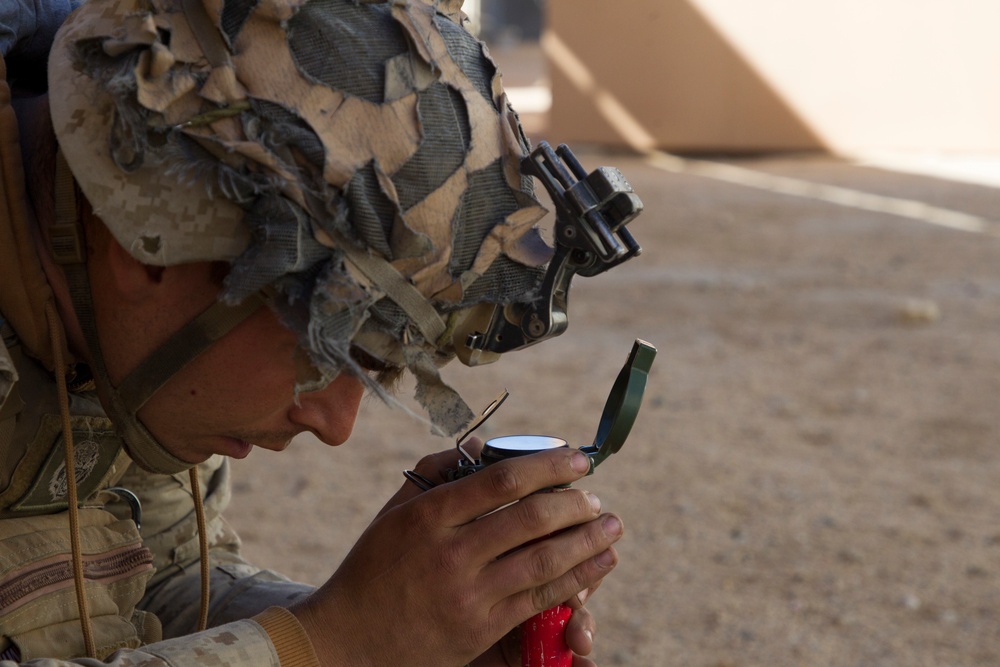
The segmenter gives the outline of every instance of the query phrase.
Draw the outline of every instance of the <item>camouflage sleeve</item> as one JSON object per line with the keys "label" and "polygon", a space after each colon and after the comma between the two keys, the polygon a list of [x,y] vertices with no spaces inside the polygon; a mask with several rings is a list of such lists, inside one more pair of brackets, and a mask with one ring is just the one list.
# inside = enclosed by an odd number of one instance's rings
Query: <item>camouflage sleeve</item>
{"label": "camouflage sleeve", "polygon": [[111,654],[105,661],[83,658],[66,661],[43,658],[22,662],[0,660],[0,667],[116,667],[187,667],[191,665],[210,667],[250,666],[255,667],[287,667],[296,663],[281,660],[267,633],[260,623],[246,619],[184,637],[162,641],[137,649],[123,649]]}
{"label": "camouflage sleeve", "polygon": [[[200,599],[199,549],[196,519],[188,474],[154,475],[132,466],[118,484],[136,494],[142,505],[142,542],[153,552],[156,571],[138,608],[155,614],[161,620],[164,638],[180,637],[193,632],[196,626]],[[214,457],[199,466],[210,550],[211,576],[210,627],[256,616],[271,607],[286,607],[313,591],[312,587],[292,582],[277,573],[253,567],[241,558],[239,537],[221,515],[230,500],[230,470],[228,460],[223,457]],[[114,503],[106,508],[119,516],[128,516],[130,509],[123,503]]]}

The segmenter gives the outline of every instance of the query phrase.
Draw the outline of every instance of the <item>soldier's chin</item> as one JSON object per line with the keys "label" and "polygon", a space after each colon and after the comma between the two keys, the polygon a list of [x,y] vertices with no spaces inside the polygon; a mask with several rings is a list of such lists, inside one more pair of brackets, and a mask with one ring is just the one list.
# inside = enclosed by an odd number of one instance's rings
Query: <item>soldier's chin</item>
{"label": "soldier's chin", "polygon": [[220,439],[220,447],[218,453],[236,459],[243,459],[247,457],[253,448],[253,444],[245,440],[223,436]]}

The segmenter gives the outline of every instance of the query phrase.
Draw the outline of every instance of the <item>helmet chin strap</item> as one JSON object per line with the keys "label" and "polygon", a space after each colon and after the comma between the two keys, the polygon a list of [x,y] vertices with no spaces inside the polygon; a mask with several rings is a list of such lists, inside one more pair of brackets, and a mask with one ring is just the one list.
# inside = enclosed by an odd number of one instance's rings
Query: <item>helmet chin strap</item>
{"label": "helmet chin strap", "polygon": [[64,269],[73,305],[91,355],[91,370],[104,395],[106,412],[120,431],[130,457],[146,471],[163,474],[172,474],[192,468],[195,464],[179,459],[158,442],[137,417],[137,412],[169,379],[210,346],[270,301],[269,294],[257,293],[234,307],[217,301],[150,353],[116,388],[111,382],[99,341],[87,268],[82,216],[93,215],[78,192],[69,169],[60,153],[57,158],[56,179],[56,224],[50,228],[50,242],[53,258]]}

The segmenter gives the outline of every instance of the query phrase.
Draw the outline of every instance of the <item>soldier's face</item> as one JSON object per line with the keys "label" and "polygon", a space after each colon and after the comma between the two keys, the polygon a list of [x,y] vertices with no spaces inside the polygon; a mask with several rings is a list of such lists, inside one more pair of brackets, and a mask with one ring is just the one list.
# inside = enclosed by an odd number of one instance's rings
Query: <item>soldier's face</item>
{"label": "soldier's face", "polygon": [[[295,395],[297,344],[295,335],[283,326],[270,309],[263,307],[175,374],[139,411],[138,416],[149,431],[174,455],[189,462],[199,462],[216,453],[240,458],[247,455],[254,445],[274,450],[283,450],[294,435],[308,430],[330,445],[340,445],[350,436],[364,390],[360,382],[349,375],[338,376],[325,390]],[[146,267],[136,262],[112,242],[108,256],[90,264],[96,318],[109,373],[116,386],[153,350],[217,299],[221,286],[212,264],[204,263],[162,268]]]}
{"label": "soldier's face", "polygon": [[139,417],[156,438],[175,455],[187,461],[199,461],[215,453],[242,458],[255,446],[282,451],[295,435],[308,430],[329,445],[339,445],[346,441],[352,432],[363,391],[362,385],[352,376],[340,375],[322,391],[303,393],[294,399],[296,337],[280,323],[270,309],[263,308],[220,340],[178,373],[139,411]]}

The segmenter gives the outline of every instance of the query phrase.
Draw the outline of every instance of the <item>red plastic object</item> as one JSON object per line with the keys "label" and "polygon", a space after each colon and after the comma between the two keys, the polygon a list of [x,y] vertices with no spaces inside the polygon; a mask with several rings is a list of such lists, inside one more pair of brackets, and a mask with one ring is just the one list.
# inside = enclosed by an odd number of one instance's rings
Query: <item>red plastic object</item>
{"label": "red plastic object", "polygon": [[572,651],[568,648],[565,638],[565,630],[573,610],[565,605],[559,605],[540,613],[521,624],[521,645],[522,667],[572,667],[573,658]]}

